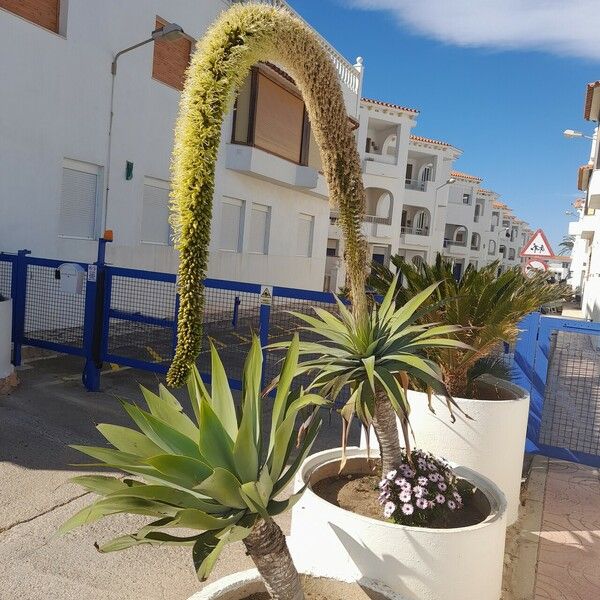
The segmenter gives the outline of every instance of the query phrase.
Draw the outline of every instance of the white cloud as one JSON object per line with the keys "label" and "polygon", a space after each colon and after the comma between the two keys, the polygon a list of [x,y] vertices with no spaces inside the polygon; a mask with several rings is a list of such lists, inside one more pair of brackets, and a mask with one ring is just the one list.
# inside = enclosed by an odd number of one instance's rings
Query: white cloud
{"label": "white cloud", "polygon": [[565,55],[600,60],[600,0],[346,0],[350,5],[359,8],[391,11],[403,25],[417,32],[447,43],[462,46],[472,46],[499,49],[541,50],[558,55]]}

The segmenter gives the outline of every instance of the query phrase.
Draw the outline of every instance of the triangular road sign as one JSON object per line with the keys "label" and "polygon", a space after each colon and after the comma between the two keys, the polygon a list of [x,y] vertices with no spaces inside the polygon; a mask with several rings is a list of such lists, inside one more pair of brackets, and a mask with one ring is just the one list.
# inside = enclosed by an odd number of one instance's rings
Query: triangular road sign
{"label": "triangular road sign", "polygon": [[537,258],[552,258],[554,254],[546,237],[542,229],[538,229],[523,247],[520,253],[520,257]]}

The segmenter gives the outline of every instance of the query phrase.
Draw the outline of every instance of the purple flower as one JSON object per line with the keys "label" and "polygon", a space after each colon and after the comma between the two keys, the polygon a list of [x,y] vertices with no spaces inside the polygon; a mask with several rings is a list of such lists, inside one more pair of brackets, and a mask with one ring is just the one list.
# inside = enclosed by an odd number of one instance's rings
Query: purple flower
{"label": "purple flower", "polygon": [[426,477],[422,476],[420,476],[417,481],[420,486],[424,486],[427,485],[428,481],[428,480]]}
{"label": "purple flower", "polygon": [[440,476],[436,473],[430,473],[428,477],[430,481],[435,482],[437,482],[439,477]]}
{"label": "purple flower", "polygon": [[409,502],[411,499],[411,493],[408,491],[402,491],[398,496],[400,501],[404,503]]}
{"label": "purple flower", "polygon": [[394,480],[396,478],[397,472],[396,470],[393,470],[388,473],[387,472],[386,478],[390,481]]}
{"label": "purple flower", "polygon": [[402,511],[406,516],[413,514],[414,510],[414,508],[412,504],[405,503],[402,507]]}
{"label": "purple flower", "polygon": [[389,492],[381,492],[378,497],[380,504],[382,504],[391,497]]}
{"label": "purple flower", "polygon": [[422,498],[425,493],[426,490],[423,487],[419,486],[415,486],[413,489],[413,491],[415,495],[416,498]]}
{"label": "purple flower", "polygon": [[455,510],[457,505],[456,504],[453,500],[448,500],[447,504],[450,509],[451,510]]}
{"label": "purple flower", "polygon": [[444,495],[440,494],[437,494],[435,498],[436,502],[439,504],[444,504],[446,500]]}
{"label": "purple flower", "polygon": [[409,478],[413,478],[416,474],[415,470],[409,467],[405,472],[405,476]]}
{"label": "purple flower", "polygon": [[460,504],[461,502],[462,504],[462,498],[458,492],[454,491],[453,494],[454,499]]}
{"label": "purple flower", "polygon": [[390,501],[385,504],[384,509],[384,517],[386,518],[390,518],[396,509],[396,505],[392,502]]}
{"label": "purple flower", "polygon": [[437,471],[437,468],[435,464],[431,462],[427,463],[427,468],[431,471]]}
{"label": "purple flower", "polygon": [[443,492],[447,490],[447,486],[446,483],[442,482],[441,481],[438,485],[439,490]]}
{"label": "purple flower", "polygon": [[429,505],[429,503],[426,499],[422,498],[418,498],[416,501],[416,504],[419,509],[427,509]]}

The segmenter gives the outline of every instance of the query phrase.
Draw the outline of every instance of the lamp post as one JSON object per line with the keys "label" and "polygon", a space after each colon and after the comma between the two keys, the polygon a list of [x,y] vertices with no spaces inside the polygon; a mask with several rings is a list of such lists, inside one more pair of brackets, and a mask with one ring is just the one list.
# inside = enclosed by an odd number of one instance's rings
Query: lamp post
{"label": "lamp post", "polygon": [[593,136],[589,136],[582,133],[582,132],[571,129],[567,129],[563,131],[563,133],[564,137],[569,138],[583,138],[593,140]]}
{"label": "lamp post", "polygon": [[138,48],[161,39],[168,40],[174,40],[185,34],[182,27],[174,23],[167,23],[162,27],[151,32],[150,37],[138,43],[124,49],[116,53],[111,64],[111,85],[110,108],[108,135],[108,143],[106,163],[106,186],[104,198],[104,204],[103,217],[104,225],[103,230],[106,229],[109,193],[110,189],[110,174],[112,147],[112,135],[114,115],[114,103],[115,87],[118,63],[119,58],[123,55]]}

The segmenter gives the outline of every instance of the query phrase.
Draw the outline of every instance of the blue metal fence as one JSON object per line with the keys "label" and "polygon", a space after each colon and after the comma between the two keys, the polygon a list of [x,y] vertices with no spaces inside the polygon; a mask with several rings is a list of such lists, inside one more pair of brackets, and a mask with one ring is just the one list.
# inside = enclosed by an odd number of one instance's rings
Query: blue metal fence
{"label": "blue metal fence", "polygon": [[[66,262],[28,256],[29,250],[14,254],[0,254],[0,293],[12,296],[14,303],[13,341],[14,353],[13,361],[17,366],[21,361],[21,346],[28,345],[85,358],[82,381],[89,391],[100,390],[100,375],[103,364],[108,363],[165,374],[172,359],[176,343],[178,301],[176,275],[105,265],[106,240],[99,240],[97,260],[91,264],[74,262],[84,275],[81,287],[76,293],[66,293],[61,286],[60,271]],[[263,347],[272,342],[290,338],[301,323],[287,311],[307,312],[314,305],[331,307],[334,303],[333,294],[213,279],[206,279],[205,284],[204,326],[201,352],[198,359],[198,367],[204,378],[210,382],[210,340],[215,344],[228,371],[232,387],[240,389],[244,362],[253,334],[259,334]],[[275,374],[280,355],[276,353],[266,353],[265,379]]]}
{"label": "blue metal fence", "polygon": [[600,324],[577,319],[567,319],[534,313],[525,318],[520,326],[521,332],[515,348],[513,381],[530,391],[531,399],[526,451],[594,466],[600,466]]}

